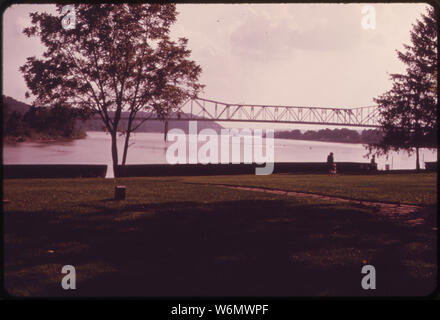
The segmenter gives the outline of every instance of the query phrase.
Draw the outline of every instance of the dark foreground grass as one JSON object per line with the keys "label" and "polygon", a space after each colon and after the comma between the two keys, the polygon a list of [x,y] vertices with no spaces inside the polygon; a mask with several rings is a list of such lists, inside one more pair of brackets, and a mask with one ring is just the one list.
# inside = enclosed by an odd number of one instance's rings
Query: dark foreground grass
{"label": "dark foreground grass", "polygon": [[[186,183],[190,181],[213,182],[215,177],[199,178],[128,178],[117,181],[127,186],[127,201],[113,202],[113,180],[98,179],[4,180],[4,197],[11,202],[4,204],[4,222],[5,238],[4,265],[6,290],[13,296],[296,296],[341,295],[346,296],[427,295],[433,291],[436,283],[436,232],[432,229],[435,223],[435,206],[423,208],[431,217],[424,224],[413,226],[375,216],[370,208],[331,201],[312,200]],[[361,289],[361,267],[365,264],[375,265],[377,273],[377,291],[365,291]],[[64,291],[61,287],[62,265],[75,265],[77,273],[77,290]]]}

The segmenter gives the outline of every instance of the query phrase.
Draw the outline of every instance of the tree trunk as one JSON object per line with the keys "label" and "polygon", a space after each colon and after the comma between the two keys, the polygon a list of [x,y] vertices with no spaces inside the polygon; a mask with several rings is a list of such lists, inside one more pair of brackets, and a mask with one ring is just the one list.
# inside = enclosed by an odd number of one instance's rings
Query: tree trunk
{"label": "tree trunk", "polygon": [[134,116],[133,113],[133,109],[130,114],[130,115],[128,123],[127,128],[124,145],[122,163],[122,171],[123,169],[125,174],[125,167],[127,156],[129,144],[129,141],[132,129],[132,125]]}
{"label": "tree trunk", "polygon": [[122,162],[122,166],[125,166],[126,162],[127,155],[128,151],[129,143],[130,133],[132,132],[128,131],[126,134],[124,145],[123,155]]}
{"label": "tree trunk", "polygon": [[416,147],[416,170],[418,171],[420,170],[420,166],[419,151],[419,147]]}
{"label": "tree trunk", "polygon": [[119,176],[118,173],[117,164],[118,166],[118,161],[117,142],[117,132],[111,132],[111,144],[112,156],[113,166],[114,176],[115,178]]}
{"label": "tree trunk", "polygon": [[168,127],[168,122],[169,121],[165,120],[164,129],[164,141],[167,141]]}

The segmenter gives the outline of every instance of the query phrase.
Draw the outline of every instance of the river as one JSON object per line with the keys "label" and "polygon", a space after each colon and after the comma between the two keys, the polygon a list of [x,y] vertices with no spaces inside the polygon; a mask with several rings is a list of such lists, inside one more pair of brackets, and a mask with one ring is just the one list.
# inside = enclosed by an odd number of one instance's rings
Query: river
{"label": "river", "polygon": [[[26,142],[3,145],[3,164],[108,164],[107,178],[113,177],[110,147],[110,136],[102,132],[88,132],[85,139],[62,142]],[[370,162],[364,156],[367,152],[361,144],[335,143],[299,140],[275,139],[274,157],[276,162],[325,162],[328,154],[333,151],[335,162]],[[167,147],[174,143],[163,141],[163,133],[136,133],[132,138],[127,159],[127,164],[156,164],[167,163],[166,156]],[[388,159],[380,157],[376,159],[379,170],[383,170],[388,163],[392,169],[415,169],[415,155],[409,156],[404,152],[398,153],[394,152],[389,154]],[[436,161],[437,157],[436,151],[424,150],[420,153],[421,167],[424,168],[424,161]],[[120,154],[122,155],[123,137],[118,140]]]}

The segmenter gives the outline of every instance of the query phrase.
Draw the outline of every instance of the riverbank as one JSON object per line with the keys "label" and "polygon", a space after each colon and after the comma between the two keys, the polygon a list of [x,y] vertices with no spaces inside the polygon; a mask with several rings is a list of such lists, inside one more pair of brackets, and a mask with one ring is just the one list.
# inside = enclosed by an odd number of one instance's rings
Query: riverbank
{"label": "riverbank", "polygon": [[304,132],[298,129],[289,131],[275,131],[275,138],[279,138],[299,140],[340,143],[351,143],[364,145],[378,143],[382,138],[383,133],[377,129],[365,129],[361,131],[344,128],[340,129],[336,128],[332,130],[327,128],[316,131],[312,130],[308,130]]}
{"label": "riverbank", "polygon": [[[18,296],[281,296],[306,295],[310,296],[429,295],[435,287],[436,261],[436,173],[412,175],[344,176],[313,175],[231,176],[205,177],[164,177],[108,179],[54,179],[4,180],[4,211],[5,251],[4,255],[5,287],[10,294]],[[331,199],[255,191],[215,185],[219,183],[240,186],[258,186],[268,188],[337,195],[341,193],[354,198],[416,204],[420,207],[406,213],[411,221],[422,217],[420,224],[407,224],[396,215],[379,215],[374,206]],[[360,269],[365,264],[372,264],[380,275],[375,292],[362,290]],[[61,269],[66,263],[75,266],[77,274],[77,290],[61,290]],[[113,201],[114,185],[126,185],[127,197],[125,201]]]}
{"label": "riverbank", "polygon": [[83,131],[71,137],[58,136],[43,134],[33,134],[30,136],[25,135],[19,136],[3,136],[3,145],[13,145],[24,142],[50,143],[57,142],[67,142],[75,140],[83,139],[87,139],[87,133]]}

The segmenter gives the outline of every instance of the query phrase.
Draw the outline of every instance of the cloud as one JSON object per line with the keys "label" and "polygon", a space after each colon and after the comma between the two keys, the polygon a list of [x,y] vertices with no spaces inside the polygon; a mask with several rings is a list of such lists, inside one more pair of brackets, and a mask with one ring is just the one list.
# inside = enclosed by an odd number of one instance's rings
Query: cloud
{"label": "cloud", "polygon": [[286,7],[281,7],[277,14],[268,14],[267,11],[259,12],[253,9],[251,15],[237,28],[230,34],[230,43],[234,54],[259,60],[264,59],[286,59],[296,50],[329,51],[345,51],[354,49],[358,46],[365,34],[360,25],[361,16],[360,11],[352,7],[332,5],[334,6],[310,6],[289,12]]}
{"label": "cloud", "polygon": [[[409,33],[411,26],[424,10],[427,4],[375,4],[377,23],[376,30],[363,30],[361,26],[361,4],[177,4],[179,14],[172,28],[171,38],[184,37],[189,38],[188,47],[192,51],[191,56],[203,69],[201,82],[206,85],[204,97],[234,103],[340,106],[355,106],[371,104],[372,98],[389,89],[390,84],[386,72],[402,72],[402,63],[396,58],[395,49],[401,49],[403,43],[409,43]],[[28,12],[55,10],[53,5],[23,5],[10,6],[3,15],[3,86],[4,94],[23,100],[26,87],[22,74],[17,70],[29,56],[40,56],[44,48],[38,39],[26,37],[21,31],[28,23]]]}
{"label": "cloud", "polygon": [[19,16],[16,21],[16,24],[18,28],[22,29],[32,26],[31,21],[29,17],[26,18],[22,16]]}
{"label": "cloud", "polygon": [[287,34],[281,23],[276,25],[271,24],[269,18],[262,16],[250,17],[246,22],[237,28],[230,36],[230,42],[232,53],[241,56],[245,56],[260,60],[263,59],[274,59],[286,57],[288,51]]}

